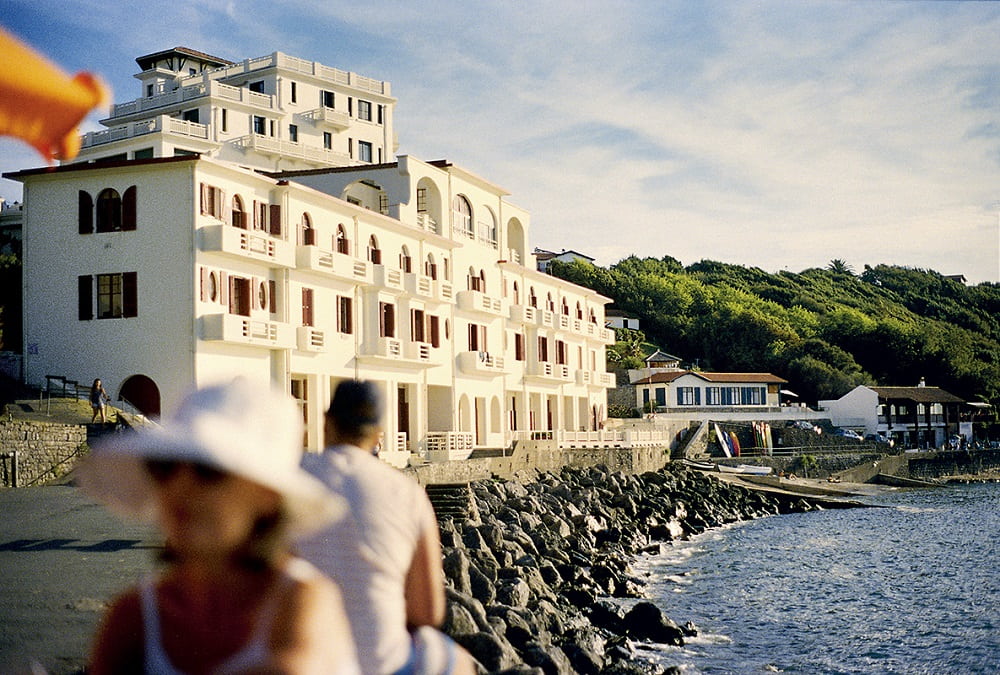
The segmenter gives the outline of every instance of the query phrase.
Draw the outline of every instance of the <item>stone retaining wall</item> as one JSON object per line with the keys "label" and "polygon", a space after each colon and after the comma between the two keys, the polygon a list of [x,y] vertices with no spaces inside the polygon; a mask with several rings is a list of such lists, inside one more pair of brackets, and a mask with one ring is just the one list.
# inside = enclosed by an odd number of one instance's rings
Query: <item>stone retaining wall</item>
{"label": "stone retaining wall", "polygon": [[21,487],[39,484],[62,477],[72,468],[75,462],[86,450],[87,431],[85,426],[31,421],[12,421],[0,421],[0,477],[0,487]]}
{"label": "stone retaining wall", "polygon": [[909,460],[909,476],[915,478],[934,478],[957,475],[977,474],[987,470],[1000,468],[1000,450],[994,449],[987,450],[955,451],[929,453],[925,456]]}

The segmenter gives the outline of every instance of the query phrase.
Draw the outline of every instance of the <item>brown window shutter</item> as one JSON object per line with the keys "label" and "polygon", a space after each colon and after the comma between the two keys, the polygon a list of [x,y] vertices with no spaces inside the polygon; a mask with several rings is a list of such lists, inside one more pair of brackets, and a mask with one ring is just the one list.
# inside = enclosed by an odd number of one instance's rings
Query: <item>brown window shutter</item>
{"label": "brown window shutter", "polygon": [[307,288],[302,288],[302,325],[307,326],[313,326],[313,289]]}
{"label": "brown window shutter", "polygon": [[93,313],[93,277],[90,275],[83,275],[78,277],[78,316],[79,320],[91,320],[94,318]]}
{"label": "brown window shutter", "polygon": [[127,272],[122,274],[123,280],[123,317],[137,317],[137,272]]}
{"label": "brown window shutter", "polygon": [[124,192],[122,203],[122,231],[132,231],[136,230],[137,224],[137,188],[133,185]]}
{"label": "brown window shutter", "polygon": [[94,206],[93,199],[87,191],[80,190],[78,194],[78,200],[79,234],[90,234],[94,232]]}
{"label": "brown window shutter", "polygon": [[268,290],[269,312],[274,315],[277,311],[276,302],[276,284],[275,280],[268,280]]}
{"label": "brown window shutter", "polygon": [[281,236],[282,232],[281,223],[281,206],[278,204],[271,204],[269,210],[269,231],[271,235],[277,236]]}
{"label": "brown window shutter", "polygon": [[429,341],[433,347],[438,348],[440,344],[439,317],[434,315],[430,315],[427,317],[428,323]]}

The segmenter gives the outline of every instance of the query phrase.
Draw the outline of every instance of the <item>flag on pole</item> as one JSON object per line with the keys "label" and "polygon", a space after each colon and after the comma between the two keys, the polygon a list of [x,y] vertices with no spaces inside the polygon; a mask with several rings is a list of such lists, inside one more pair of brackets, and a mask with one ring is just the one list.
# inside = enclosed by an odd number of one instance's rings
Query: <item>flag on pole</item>
{"label": "flag on pole", "polygon": [[0,27],[0,134],[20,138],[32,146],[50,163],[57,159],[69,160],[76,156],[81,145],[77,127],[83,118],[96,106],[106,104],[109,99],[108,90],[95,75],[84,72],[70,77],[44,57]]}

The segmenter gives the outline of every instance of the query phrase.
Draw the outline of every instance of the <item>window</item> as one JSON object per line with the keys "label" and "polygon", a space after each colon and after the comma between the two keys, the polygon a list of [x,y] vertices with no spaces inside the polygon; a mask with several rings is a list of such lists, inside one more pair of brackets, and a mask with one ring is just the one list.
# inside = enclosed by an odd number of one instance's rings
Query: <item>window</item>
{"label": "window", "polygon": [[313,306],[314,294],[313,289],[304,287],[302,290],[302,326],[314,326]]}
{"label": "window", "polygon": [[78,230],[79,234],[90,234],[94,232],[94,204],[93,199],[88,192],[81,190],[78,193]]}
{"label": "window", "polygon": [[467,279],[468,289],[480,292],[485,292],[486,283],[485,282],[485,274],[483,270],[480,270],[478,275],[473,268],[470,268]]}
{"label": "window", "polygon": [[426,276],[433,280],[437,280],[437,266],[432,255],[428,254],[427,260],[425,262],[425,268],[424,272]]}
{"label": "window", "polygon": [[403,246],[400,255],[400,270],[405,273],[412,273],[412,259],[406,246]]}
{"label": "window", "polygon": [[568,352],[567,345],[564,341],[556,340],[556,363],[560,365],[568,365]]}
{"label": "window", "polygon": [[537,308],[538,305],[537,298],[534,287],[533,286],[529,288],[529,305],[534,308]]}
{"label": "window", "polygon": [[253,133],[259,135],[266,135],[266,121],[264,117],[255,115],[252,119],[252,123]]}
{"label": "window", "polygon": [[547,293],[546,297],[545,308],[546,310],[554,312],[555,310],[555,303],[551,293]]}
{"label": "window", "polygon": [[333,108],[336,106],[334,104],[335,100],[333,91],[320,91],[321,106],[328,108]]}
{"label": "window", "polygon": [[515,356],[515,360],[520,361],[526,361],[526,353],[525,336],[520,333],[515,333],[514,338]]}
{"label": "window", "polygon": [[548,351],[548,338],[543,336],[538,336],[538,362],[546,362],[549,360]]}
{"label": "window", "polygon": [[[136,201],[137,190],[136,186],[131,186],[125,192],[122,198],[115,189],[107,188],[99,193],[96,206],[96,229],[97,233],[120,231],[130,231],[136,229]],[[80,213],[79,232],[84,235],[94,231],[91,227],[90,202],[89,194],[81,191],[78,198],[78,205]]]}
{"label": "window", "polygon": [[730,386],[721,388],[721,397],[722,405],[732,406],[733,405],[739,405],[740,401],[740,387]]}
{"label": "window", "polygon": [[350,246],[344,226],[339,224],[335,238],[335,248],[336,252],[347,255],[350,255]]}
{"label": "window", "polygon": [[563,297],[561,305],[561,314],[569,317],[569,308],[567,300]]}
{"label": "window", "polygon": [[194,68],[188,68],[189,76],[194,76],[197,74],[197,70]]}
{"label": "window", "polygon": [[348,114],[349,116],[353,115],[353,101],[352,97],[348,97],[347,99],[348,109]]}
{"label": "window", "polygon": [[231,276],[229,278],[229,313],[242,316],[250,316],[251,300],[251,280],[246,278]]}
{"label": "window", "polygon": [[248,229],[247,218],[242,199],[238,195],[234,195],[232,203],[231,222],[232,226],[243,229]]}
{"label": "window", "polygon": [[[137,316],[137,272],[132,272],[96,275],[96,285],[97,319],[126,318]],[[80,320],[90,320],[94,318],[94,296],[95,278],[90,275],[78,276],[78,314]]]}
{"label": "window", "polygon": [[700,388],[696,387],[677,387],[677,405],[700,405]]}
{"label": "window", "polygon": [[303,213],[302,220],[302,245],[316,245],[316,231],[312,226],[311,219],[308,213]]}
{"label": "window", "polygon": [[472,227],[472,212],[471,207],[467,199],[459,194],[454,197],[452,208],[453,208],[454,230],[472,239],[474,235]]}
{"label": "window", "polygon": [[358,119],[369,121],[372,121],[372,111],[371,104],[369,101],[358,99]]}
{"label": "window", "polygon": [[200,183],[200,214],[207,215],[215,218],[222,219],[223,203],[223,194],[220,188],[204,183]]}
{"label": "window", "polygon": [[151,98],[154,94],[154,85],[149,83],[146,87],[146,96]]}
{"label": "window", "polygon": [[154,157],[154,152],[152,147],[135,150],[133,153],[133,159],[150,159]]}
{"label": "window", "polygon": [[358,159],[361,161],[371,163],[372,161],[372,145],[370,142],[358,140]]}
{"label": "window", "polygon": [[221,132],[228,132],[228,110],[224,108],[221,111]]}
{"label": "window", "polygon": [[353,139],[349,137],[348,140],[348,156],[353,159],[354,156],[353,151]]}
{"label": "window", "polygon": [[427,213],[428,210],[427,205],[427,188],[417,188],[416,196],[417,196],[416,204],[418,213]]}
{"label": "window", "polygon": [[248,87],[251,92],[262,93],[264,92],[264,81],[258,81],[249,83]]}
{"label": "window", "polygon": [[368,259],[374,264],[381,264],[381,251],[378,247],[378,243],[376,238],[373,234],[369,239],[368,250]]}
{"label": "window", "polygon": [[497,248],[498,242],[498,230],[495,216],[490,209],[483,207],[479,212],[480,220],[477,224],[478,228],[478,237],[480,241],[490,244],[493,248]]}
{"label": "window", "polygon": [[513,281],[513,305],[520,305],[520,294],[519,285],[517,281]]}
{"label": "window", "polygon": [[379,302],[379,333],[380,337],[395,337],[395,307],[393,303]]}
{"label": "window", "polygon": [[435,348],[440,347],[440,321],[438,316],[432,315],[427,316],[428,322],[429,343]]}
{"label": "window", "polygon": [[118,192],[108,187],[99,194],[97,202],[97,232],[121,231],[121,200]]}
{"label": "window", "polygon": [[468,332],[469,342],[469,351],[478,352],[484,352],[488,351],[487,346],[487,329],[485,325],[470,323]]}
{"label": "window", "polygon": [[576,319],[579,320],[583,320],[583,310],[579,301],[576,304]]}
{"label": "window", "polygon": [[182,119],[185,121],[195,123],[199,123],[200,117],[198,108],[182,112]]}
{"label": "window", "polygon": [[298,126],[294,124],[289,124],[289,141],[294,143],[298,143]]}
{"label": "window", "polygon": [[740,403],[743,405],[762,405],[766,399],[766,389],[763,387],[740,387]]}
{"label": "window", "polygon": [[419,309],[413,309],[411,312],[411,341],[416,342],[426,342],[425,335],[425,314],[423,310]]}
{"label": "window", "polygon": [[328,150],[332,149],[332,132],[323,132],[323,147]]}
{"label": "window", "polygon": [[290,99],[291,103],[297,103],[297,82],[290,82]]}
{"label": "window", "polygon": [[353,323],[352,298],[345,296],[337,296],[337,328],[340,333],[347,334],[353,333]]}
{"label": "window", "polygon": [[655,398],[657,406],[663,407],[666,406],[666,387],[659,387],[655,389]]}
{"label": "window", "polygon": [[384,124],[384,110],[385,106],[381,104],[377,106],[377,124]]}
{"label": "window", "polygon": [[722,405],[722,398],[721,389],[718,387],[707,387],[705,391],[706,393],[706,405]]}

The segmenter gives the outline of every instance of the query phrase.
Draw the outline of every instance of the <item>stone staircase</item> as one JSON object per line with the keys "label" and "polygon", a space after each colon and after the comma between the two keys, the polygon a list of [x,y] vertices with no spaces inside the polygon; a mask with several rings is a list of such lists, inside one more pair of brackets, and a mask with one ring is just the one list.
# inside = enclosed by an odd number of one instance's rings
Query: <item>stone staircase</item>
{"label": "stone staircase", "polygon": [[468,520],[478,520],[479,514],[474,501],[472,492],[468,483],[456,483],[452,484],[431,484],[424,486],[439,522],[449,519],[461,521]]}

